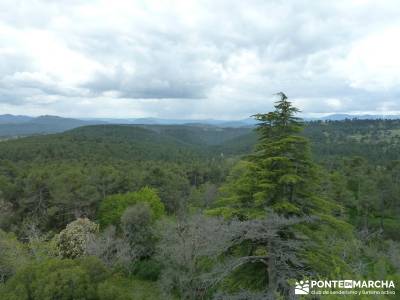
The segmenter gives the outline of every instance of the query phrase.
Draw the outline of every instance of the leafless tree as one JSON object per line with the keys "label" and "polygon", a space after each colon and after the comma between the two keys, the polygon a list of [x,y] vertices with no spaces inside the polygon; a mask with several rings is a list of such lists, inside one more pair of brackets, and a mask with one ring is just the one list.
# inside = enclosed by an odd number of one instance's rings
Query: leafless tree
{"label": "leafless tree", "polygon": [[211,218],[200,215],[196,215],[177,222],[164,221],[158,225],[162,228],[162,234],[157,253],[158,259],[164,264],[165,268],[161,280],[164,291],[178,290],[182,299],[203,299],[208,290],[213,283],[204,273],[207,273],[207,266],[216,262],[217,258],[229,248],[238,233],[231,225],[219,218]]}
{"label": "leafless tree", "polygon": [[[307,220],[296,218],[289,219],[270,213],[266,218],[240,222],[236,220],[228,222],[218,218],[209,218],[198,215],[176,223],[170,222],[163,225],[163,233],[157,254],[166,267],[163,274],[163,290],[179,290],[182,299],[203,299],[211,287],[215,286],[233,272],[246,264],[261,264],[265,266],[268,284],[260,294],[252,294],[253,299],[267,299],[266,295],[272,299],[277,299],[277,294],[290,299],[293,288],[289,286],[289,280],[307,275],[307,270],[303,264],[300,253],[305,241],[305,237],[296,234],[291,230],[291,226]],[[250,243],[252,250],[246,255],[231,255],[229,250],[245,242]],[[237,299],[246,299],[243,295],[251,295],[248,291],[234,295],[219,295],[220,299],[235,299],[230,297],[237,297]]]}
{"label": "leafless tree", "polygon": [[86,253],[97,257],[101,259],[106,266],[113,267],[119,265],[126,266],[135,259],[135,255],[132,253],[128,242],[121,238],[117,236],[115,226],[110,226],[101,233],[96,235],[92,235],[89,239],[87,243],[87,248]]}
{"label": "leafless tree", "polygon": [[289,281],[298,278],[309,275],[308,271],[304,264],[301,256],[302,250],[306,242],[306,237],[301,235],[293,230],[293,225],[303,222],[310,221],[303,218],[286,218],[270,212],[265,218],[246,221],[242,223],[242,229],[243,235],[240,242],[247,242],[251,244],[253,249],[247,256],[242,256],[238,258],[233,258],[229,268],[233,270],[238,268],[245,264],[251,263],[253,264],[257,263],[265,266],[267,277],[267,285],[260,294],[253,294],[254,298],[247,299],[278,299],[279,295],[291,300],[293,288],[289,285]]}
{"label": "leafless tree", "polygon": [[288,283],[296,278],[301,278],[310,274],[302,261],[301,254],[303,247],[306,242],[306,238],[294,232],[291,228],[291,226],[308,220],[301,218],[287,218],[271,213],[266,218],[240,222],[238,226],[240,235],[233,242],[231,246],[239,245],[242,243],[246,243],[251,246],[248,255],[232,256],[215,266],[213,278],[218,282],[233,272],[248,264],[259,264],[264,266],[265,272],[259,276],[267,276],[267,285],[258,293],[253,293],[249,291],[245,291],[232,295],[219,294],[216,299],[279,299],[280,296],[291,300],[293,289]]}

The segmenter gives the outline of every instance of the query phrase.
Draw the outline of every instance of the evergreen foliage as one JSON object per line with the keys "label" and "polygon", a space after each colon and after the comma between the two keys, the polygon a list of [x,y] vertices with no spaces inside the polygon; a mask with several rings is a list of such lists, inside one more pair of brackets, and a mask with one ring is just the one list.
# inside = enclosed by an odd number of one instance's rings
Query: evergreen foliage
{"label": "evergreen foliage", "polygon": [[[212,214],[220,214],[246,220],[268,218],[274,218],[275,214],[289,219],[287,224],[276,230],[273,235],[262,238],[264,233],[258,230],[248,242],[244,241],[239,252],[256,257],[260,264],[250,261],[251,266],[247,274],[250,278],[248,287],[265,291],[272,295],[289,295],[288,279],[308,275],[318,276],[343,275],[350,271],[349,262],[341,258],[341,242],[345,237],[348,244],[353,241],[352,226],[340,217],[340,205],[325,197],[321,197],[318,192],[318,170],[312,161],[308,139],[299,135],[303,126],[299,119],[293,115],[298,111],[288,100],[285,94],[279,93],[280,100],[276,102],[274,112],[254,115],[259,122],[257,130],[260,138],[255,150],[234,172],[228,180],[227,187],[222,188],[222,198],[217,202],[218,207],[208,212]],[[333,249],[328,242],[332,239],[337,239],[338,248]],[[236,280],[243,282],[243,273],[236,279],[231,279],[233,286]],[[300,236],[302,248],[294,248]],[[292,222],[297,218],[305,218],[302,222]],[[290,259],[291,247],[296,255]],[[282,270],[291,270],[286,277]],[[264,282],[258,280],[267,273]],[[256,254],[260,251],[265,254],[261,256]],[[301,271],[296,273],[296,264]],[[252,245],[249,250],[248,243]]]}
{"label": "evergreen foliage", "polygon": [[143,203],[148,204],[151,212],[151,218],[158,219],[165,213],[163,204],[154,189],[147,187],[145,187],[136,192],[132,192],[124,194],[120,194],[112,195],[106,198],[101,202],[98,214],[98,218],[101,226],[104,228],[110,225],[119,225],[122,216],[125,210],[129,207],[139,203]]}
{"label": "evergreen foliage", "polygon": [[115,125],[87,126],[59,134],[0,141],[0,299],[203,299],[292,299],[294,281],[308,277],[315,279],[382,279],[399,281],[400,179],[400,164],[398,160],[400,149],[400,120],[357,120],[304,122],[296,117],[297,110],[283,93],[279,93],[273,112],[253,116],[258,122],[257,128],[225,128],[197,125],[164,126],[158,125],[133,126]]}

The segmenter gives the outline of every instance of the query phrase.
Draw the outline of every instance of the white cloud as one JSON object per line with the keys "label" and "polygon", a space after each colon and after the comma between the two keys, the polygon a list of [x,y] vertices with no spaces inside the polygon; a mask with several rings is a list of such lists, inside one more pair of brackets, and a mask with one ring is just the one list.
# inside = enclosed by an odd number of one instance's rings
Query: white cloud
{"label": "white cloud", "polygon": [[400,50],[398,39],[400,33],[399,6],[397,1],[261,1],[135,1],[75,0],[61,1],[38,0],[24,1],[2,0],[0,6],[0,107],[4,112],[34,114],[48,113],[73,116],[88,116],[133,117],[146,116],[194,118],[239,118],[271,109],[275,92],[284,91],[307,114],[327,113],[331,112],[400,111],[400,61],[397,57]]}
{"label": "white cloud", "polygon": [[352,87],[363,89],[370,91],[385,91],[394,88],[400,84],[400,61],[399,57],[400,49],[400,26],[386,28],[371,34],[364,38],[354,41],[352,45],[349,53],[343,60],[338,62],[338,68],[349,81]]}

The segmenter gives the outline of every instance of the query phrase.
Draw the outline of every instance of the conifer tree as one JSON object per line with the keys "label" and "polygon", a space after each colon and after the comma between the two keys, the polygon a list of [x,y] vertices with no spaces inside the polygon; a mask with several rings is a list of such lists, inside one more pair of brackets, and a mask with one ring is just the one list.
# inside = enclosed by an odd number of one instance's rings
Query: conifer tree
{"label": "conifer tree", "polygon": [[217,203],[218,207],[209,213],[214,214],[221,214],[227,217],[237,217],[241,219],[250,219],[265,216],[266,210],[285,216],[303,216],[312,215],[315,210],[323,212],[320,205],[324,205],[324,200],[316,196],[316,192],[318,184],[317,169],[311,159],[310,148],[308,139],[300,135],[303,128],[303,122],[294,115],[300,111],[293,106],[284,93],[279,93],[280,99],[276,102],[274,112],[253,115],[259,122],[256,129],[259,135],[259,141],[255,148],[254,152],[236,166],[229,177],[227,183],[221,190],[221,197]]}
{"label": "conifer tree", "polygon": [[[287,285],[290,280],[309,275],[316,277],[343,274],[350,271],[346,263],[348,249],[344,249],[355,241],[352,235],[352,227],[341,218],[342,207],[333,201],[324,197],[319,190],[318,167],[312,162],[308,138],[300,135],[303,127],[302,121],[294,115],[300,111],[293,106],[284,93],[278,93],[280,98],[275,104],[275,111],[264,114],[258,114],[253,117],[260,122],[257,128],[259,135],[259,141],[251,155],[234,169],[225,187],[221,189],[222,196],[217,203],[217,207],[208,213],[216,215],[222,215],[228,218],[238,218],[251,225],[252,218],[269,225],[271,219],[283,218],[282,226],[274,232],[274,238],[262,238],[264,233],[249,225],[247,232],[252,233],[251,240],[248,234],[243,237],[236,253],[241,253],[239,260],[254,259],[248,264],[240,264],[241,271],[237,270],[234,273],[243,275],[247,267],[250,287],[263,290],[273,297],[279,294],[287,297],[290,292]],[[265,282],[264,286],[250,286],[256,282]],[[284,249],[287,245],[293,250],[290,254]],[[287,277],[277,270],[286,270]],[[332,243],[336,245],[335,249],[331,247]]]}
{"label": "conifer tree", "polygon": [[255,203],[263,207],[272,207],[275,212],[287,215],[302,215],[309,211],[310,205],[308,201],[312,196],[312,190],[315,183],[315,168],[312,164],[308,140],[302,136],[299,135],[303,127],[301,120],[294,115],[300,110],[292,106],[285,94],[281,92],[277,94],[281,97],[275,104],[275,111],[264,114],[257,114],[253,117],[260,122],[257,129],[260,138],[254,153],[248,159],[253,163],[254,171],[253,175],[256,179],[256,191],[253,195]]}

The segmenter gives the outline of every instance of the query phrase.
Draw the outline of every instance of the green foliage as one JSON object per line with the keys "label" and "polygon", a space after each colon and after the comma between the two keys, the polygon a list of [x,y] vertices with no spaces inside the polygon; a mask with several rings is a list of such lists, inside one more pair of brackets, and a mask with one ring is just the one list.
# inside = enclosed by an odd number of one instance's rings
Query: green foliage
{"label": "green foliage", "polygon": [[[0,146],[0,227],[21,234],[19,224],[26,219],[34,221],[42,231],[59,231],[78,216],[86,216],[94,220],[101,201],[111,195],[137,191],[146,186],[157,189],[162,202],[169,213],[174,213],[184,208],[192,186],[198,186],[208,182],[217,184],[223,181],[228,166],[218,150],[214,149],[218,140],[225,141],[249,131],[249,129],[229,128],[222,130],[218,128],[197,126],[180,126],[174,127],[160,126],[90,126],[55,135],[39,136],[3,141]],[[193,145],[184,136],[201,135],[206,144],[198,143],[199,138],[191,138]]]}
{"label": "green foliage", "polygon": [[140,203],[140,202],[132,206],[128,207],[123,214],[121,218],[121,225],[124,236],[126,240],[129,244],[135,256],[141,258],[150,256],[153,254],[156,240],[154,235],[152,226],[154,221],[154,217],[148,203]]}
{"label": "green foliage", "polygon": [[150,299],[152,300],[165,299],[160,296],[160,292],[158,287],[155,283],[147,281],[140,280],[135,278],[125,278],[117,275],[110,278],[103,282],[99,284],[98,289],[99,300],[148,300]]}
{"label": "green foliage", "polygon": [[129,288],[127,280],[123,278],[112,278],[99,284],[98,289],[99,300],[131,300],[138,299],[133,296],[134,294]]}
{"label": "green foliage", "polygon": [[[16,139],[0,142],[0,229],[0,261],[0,287],[0,299],[161,299],[158,286],[171,294],[206,299],[227,292],[227,296],[218,299],[288,299],[287,285],[274,279],[292,280],[305,274],[317,278],[381,278],[398,282],[400,269],[399,261],[400,167],[398,156],[400,149],[399,120],[356,120],[312,122],[303,123],[294,116],[297,111],[282,93],[274,112],[255,115],[259,123],[256,133],[250,128],[221,128],[210,126],[88,126],[60,134]],[[229,247],[218,248],[226,233],[233,233],[233,229],[216,230],[216,218],[206,218],[192,224],[190,213],[204,211],[208,216],[223,216],[227,224],[248,225],[238,236],[229,236]],[[98,234],[97,224],[89,227],[71,225],[78,215],[98,219],[105,230]],[[176,222],[160,228],[154,226],[154,222],[165,214],[164,209]],[[271,231],[276,215],[284,216],[287,224]],[[159,262],[153,255],[155,248],[164,254]],[[107,269],[87,254],[101,258]],[[48,259],[56,253],[67,259]],[[109,224],[116,224],[118,229],[104,228]],[[231,267],[233,262],[241,262],[238,268]],[[86,245],[88,235],[94,238]],[[52,239],[54,232],[63,232]],[[210,256],[208,251],[219,249]]]}
{"label": "green foliage", "polygon": [[0,299],[15,300],[51,300],[55,299],[64,300],[78,299],[93,300],[134,300],[161,299],[158,288],[155,284],[149,282],[123,277],[117,274],[111,274],[100,261],[92,257],[86,257],[78,259],[50,259],[38,262],[28,263],[22,268],[4,285],[0,284]]}
{"label": "green foliage", "polygon": [[136,263],[134,267],[134,274],[140,279],[145,280],[156,281],[159,279],[161,272],[162,268],[162,264],[159,262],[153,259],[144,259],[146,260],[141,260]]}
{"label": "green foliage", "polygon": [[26,247],[17,240],[14,234],[5,232],[0,229],[0,284],[4,282],[9,278],[16,273],[16,271],[22,267],[27,263],[28,259],[28,253]]}
{"label": "green foliage", "polygon": [[252,172],[255,167],[252,162],[244,161],[239,161],[231,170],[230,174],[228,176],[225,184],[219,189],[219,197],[215,203],[213,208],[207,210],[207,214],[216,216],[217,215],[221,215],[227,218],[231,218],[236,217],[242,219],[248,219],[263,215],[263,210],[258,209],[261,205],[254,205],[252,195],[255,195],[257,190],[255,176],[252,176]]}
{"label": "green foliage", "polygon": [[110,225],[119,225],[121,217],[126,209],[130,206],[132,206],[138,203],[143,203],[148,204],[151,210],[152,218],[155,220],[160,218],[164,213],[164,206],[157,194],[156,190],[148,187],[145,187],[136,192],[132,192],[124,194],[118,194],[106,197],[101,203],[99,208],[98,215],[98,219],[102,228],[104,228]]}
{"label": "green foliage", "polygon": [[186,205],[185,201],[189,194],[189,187],[188,180],[178,174],[182,172],[182,170],[171,170],[154,167],[150,171],[144,179],[147,184],[158,191],[161,199],[168,213],[176,213],[180,210]]}
{"label": "green foliage", "polygon": [[229,206],[237,210],[236,216],[243,219],[254,218],[262,215],[267,206],[273,208],[276,212],[286,215],[300,215],[309,214],[311,209],[319,209],[311,206],[308,200],[312,196],[316,181],[316,169],[312,162],[307,139],[299,135],[302,128],[302,124],[299,119],[293,116],[297,111],[287,99],[286,95],[280,93],[281,99],[275,105],[275,111],[265,114],[258,114],[254,117],[260,122],[257,129],[260,138],[254,152],[248,158],[248,162],[243,162],[233,169],[231,174],[228,178],[228,183],[221,190],[221,199],[217,202],[217,206]]}
{"label": "green foliage", "polygon": [[[259,230],[251,241],[250,256],[258,257],[258,249],[266,251],[265,259],[262,263],[266,269],[267,278],[261,291],[267,291],[274,294],[278,293],[283,296],[288,295],[289,289],[285,284],[284,279],[299,276],[296,261],[303,260],[303,273],[307,269],[315,276],[340,276],[351,271],[348,260],[341,258],[345,240],[350,244],[354,239],[352,226],[339,217],[342,210],[339,205],[328,199],[318,195],[319,182],[318,169],[312,161],[308,140],[300,135],[303,125],[294,115],[298,110],[292,106],[285,94],[279,93],[281,99],[275,103],[275,111],[265,114],[257,114],[259,139],[254,151],[248,158],[248,162],[243,162],[232,170],[226,184],[221,190],[221,197],[214,210],[208,212],[212,214],[220,213],[226,217],[238,217],[242,219],[260,219],[264,215],[268,219],[276,214],[287,217],[289,224],[279,229],[278,238],[273,242],[274,235],[264,240],[265,233]],[[244,272],[246,279],[240,279],[237,274],[232,275],[233,280],[231,288],[243,288],[247,281],[249,289],[254,288],[254,283],[259,282],[261,277],[257,275],[257,263],[251,262],[242,266],[244,270],[253,269],[253,272]],[[291,251],[298,242],[298,236],[301,236],[301,248],[296,249],[294,257],[289,258],[289,253],[276,253],[278,247],[283,247],[282,252]],[[305,219],[298,224],[290,224],[290,220],[296,221],[296,216]],[[332,247],[329,241],[334,239],[336,247]],[[288,274],[280,273],[279,270],[287,270]]]}
{"label": "green foliage", "polygon": [[33,263],[23,268],[11,279],[7,282],[0,292],[1,299],[30,300],[45,300],[58,299],[62,300],[79,299],[99,299],[97,295],[97,285],[107,277],[107,272],[98,260],[91,259],[86,261],[65,259],[61,260],[57,259],[52,259],[39,263]]}
{"label": "green foliage", "polygon": [[[233,293],[237,291],[244,290],[258,291],[263,289],[268,283],[268,277],[265,271],[265,265],[261,263],[254,263],[250,264],[245,264],[241,266],[235,270],[223,281],[220,288],[229,293]],[[255,273],[258,276],[254,276]]]}
{"label": "green foliage", "polygon": [[68,222],[72,221],[71,219],[77,216],[93,216],[92,212],[95,208],[97,199],[100,197],[94,185],[90,184],[86,171],[82,168],[72,166],[63,168],[53,175],[50,188],[51,196],[56,204],[50,214],[51,218],[58,218],[58,216],[66,213]]}

